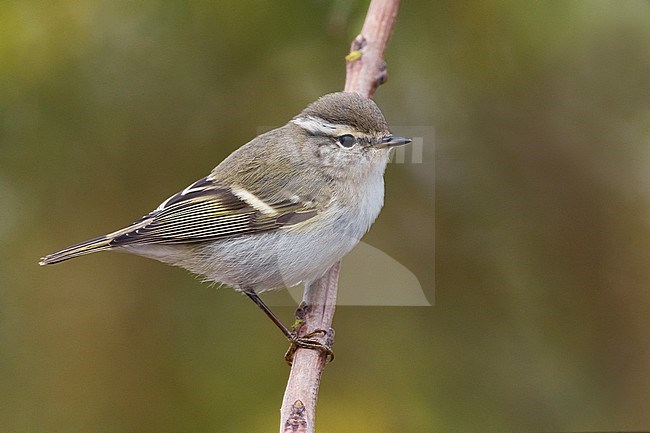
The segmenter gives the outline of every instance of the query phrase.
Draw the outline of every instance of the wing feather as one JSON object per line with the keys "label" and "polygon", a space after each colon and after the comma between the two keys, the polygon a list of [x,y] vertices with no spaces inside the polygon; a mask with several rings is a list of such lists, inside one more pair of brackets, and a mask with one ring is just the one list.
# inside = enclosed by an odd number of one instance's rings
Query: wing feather
{"label": "wing feather", "polygon": [[[132,230],[120,230],[110,242],[110,246],[131,245],[135,244],[192,243],[218,239],[233,236],[248,235],[295,226],[316,216],[318,212],[317,205],[313,201],[303,202],[289,199],[267,204],[275,211],[272,215],[261,211],[237,195],[227,186],[219,184],[206,177],[194,183],[165,201],[154,211],[132,225]],[[264,200],[263,196],[255,199]]]}

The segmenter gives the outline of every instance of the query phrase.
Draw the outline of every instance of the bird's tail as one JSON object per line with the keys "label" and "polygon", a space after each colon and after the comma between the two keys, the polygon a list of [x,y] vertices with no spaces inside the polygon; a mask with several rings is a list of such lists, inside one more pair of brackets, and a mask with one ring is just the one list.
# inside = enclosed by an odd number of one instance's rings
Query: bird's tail
{"label": "bird's tail", "polygon": [[111,248],[110,245],[112,237],[108,236],[102,236],[100,237],[91,239],[81,243],[68,247],[64,249],[42,257],[39,263],[42,266],[60,262],[83,255],[106,250]]}

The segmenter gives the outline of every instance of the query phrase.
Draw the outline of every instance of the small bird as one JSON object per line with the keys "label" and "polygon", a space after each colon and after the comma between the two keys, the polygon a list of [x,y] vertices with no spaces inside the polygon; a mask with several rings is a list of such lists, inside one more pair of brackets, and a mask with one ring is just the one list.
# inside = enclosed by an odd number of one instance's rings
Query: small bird
{"label": "small bird", "polygon": [[377,218],[384,201],[384,174],[392,148],[410,143],[411,139],[392,135],[380,110],[373,101],[354,93],[339,92],[323,95],[285,125],[258,136],[232,153],[209,174],[161,203],[155,210],[125,228],[69,247],[43,257],[39,265],[48,265],[98,251],[121,251],[155,259],[168,264],[181,267],[212,281],[228,285],[250,297],[273,321],[291,342],[292,346],[320,350],[332,356],[331,349],[311,338],[315,333],[299,338],[278,319],[257,295],[262,292],[316,280],[355,246]]}

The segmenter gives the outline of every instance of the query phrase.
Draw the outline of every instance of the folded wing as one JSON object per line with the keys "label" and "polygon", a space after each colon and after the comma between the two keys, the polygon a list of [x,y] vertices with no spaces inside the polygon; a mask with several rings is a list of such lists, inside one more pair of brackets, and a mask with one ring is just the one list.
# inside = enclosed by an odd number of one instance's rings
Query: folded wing
{"label": "folded wing", "polygon": [[158,209],[134,223],[132,231],[120,231],[110,242],[111,246],[164,243],[192,243],[239,235],[248,235],[293,226],[316,216],[318,212],[313,202],[304,203],[299,201],[285,200],[273,203],[266,202],[263,197],[256,197],[244,189],[216,184],[208,178],[203,178],[161,204]]}
{"label": "folded wing", "polygon": [[259,197],[240,187],[233,187],[220,184],[207,177],[194,183],[165,201],[154,211],[127,227],[109,234],[74,245],[41,258],[40,265],[46,265],[56,263],[83,255],[128,245],[172,244],[194,243],[241,235],[252,235],[268,231],[293,227],[318,215],[318,209],[313,200],[304,202],[290,199],[268,202],[263,197]]}

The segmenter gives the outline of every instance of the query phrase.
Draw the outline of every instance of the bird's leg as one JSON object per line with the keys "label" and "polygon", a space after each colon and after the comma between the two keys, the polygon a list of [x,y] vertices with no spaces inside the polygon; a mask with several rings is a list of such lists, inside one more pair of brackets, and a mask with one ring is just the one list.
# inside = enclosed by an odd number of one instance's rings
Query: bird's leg
{"label": "bird's leg", "polygon": [[320,334],[327,335],[327,331],[319,329],[312,331],[301,337],[298,336],[298,330],[304,320],[304,316],[300,317],[301,313],[297,311],[296,320],[293,327],[293,331],[289,330],[261,299],[254,290],[248,289],[243,291],[271,320],[282,332],[290,342],[291,346],[285,355],[285,360],[291,365],[295,351],[299,348],[303,348],[321,351],[326,354],[326,361],[329,362],[334,359],[334,354],[331,348],[327,345],[310,338]]}
{"label": "bird's leg", "polygon": [[244,293],[260,308],[283,333],[289,340],[295,339],[294,335],[280,320],[269,308],[262,300],[254,291],[249,289],[250,290],[244,290]]}

